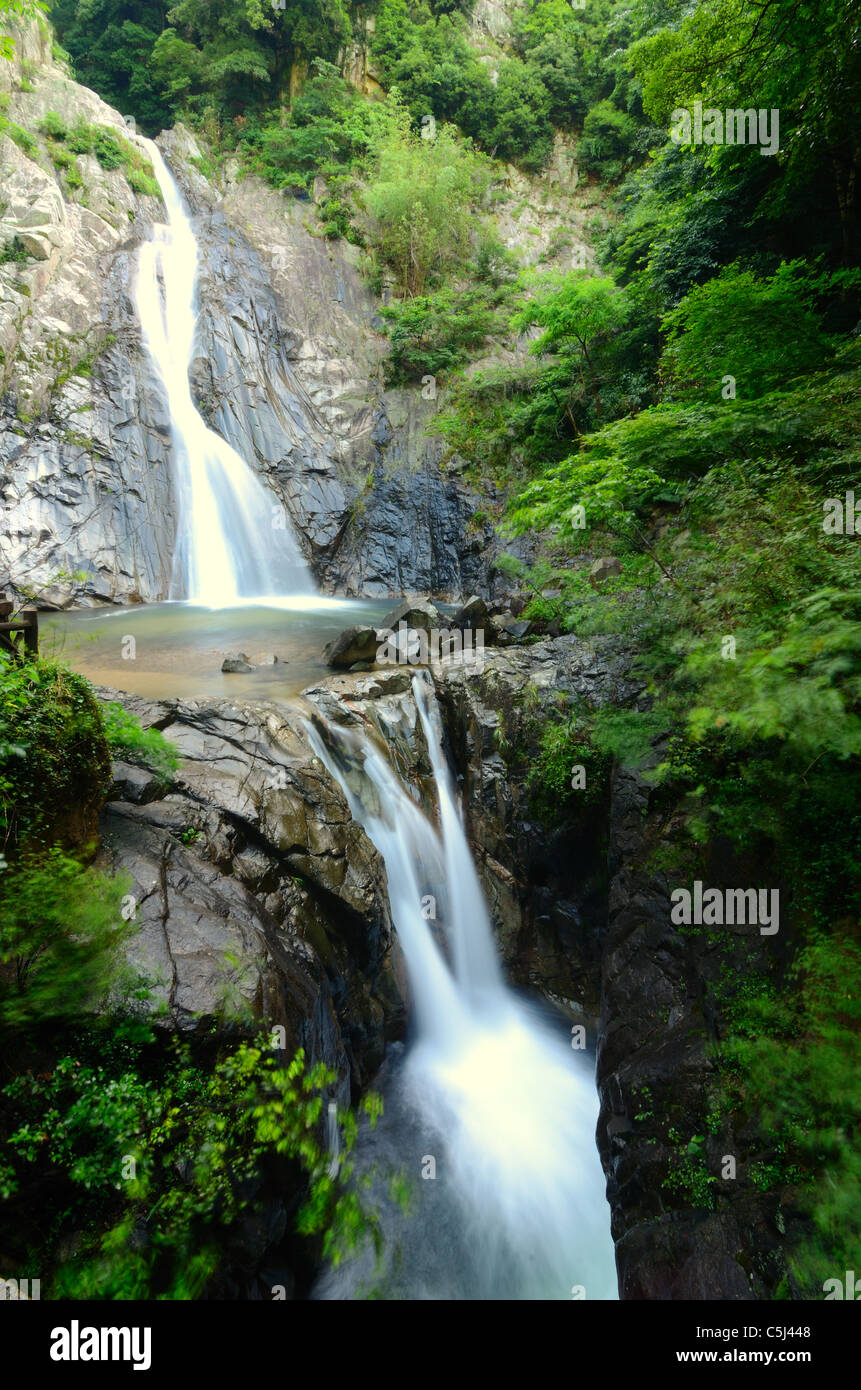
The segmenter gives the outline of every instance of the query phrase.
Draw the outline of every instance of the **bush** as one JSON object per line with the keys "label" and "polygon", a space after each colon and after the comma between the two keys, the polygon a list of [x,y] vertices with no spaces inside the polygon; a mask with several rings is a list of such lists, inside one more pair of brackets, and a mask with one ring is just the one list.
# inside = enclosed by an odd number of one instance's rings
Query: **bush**
{"label": "bush", "polygon": [[799,260],[782,264],[772,276],[763,279],[736,264],[727,268],[704,285],[693,288],[663,320],[662,328],[669,338],[661,365],[680,393],[720,400],[725,376],[733,376],[737,395],[753,399],[772,389],[788,385],[794,377],[821,366],[835,352],[838,340],[826,335],[814,302],[817,295],[847,289],[852,281],[861,285],[861,273],[817,275],[814,268]]}
{"label": "bush", "polygon": [[133,192],[148,196],[161,197],[161,191],[157,180],[153,175],[149,175],[138,169],[132,169],[127,172],[127,180]]}
{"label": "bush", "polygon": [[78,118],[67,132],[66,139],[69,148],[76,154],[87,154],[93,152],[94,128],[81,118]]}
{"label": "bush", "polygon": [[6,852],[61,841],[71,845],[83,843],[93,834],[98,813],[110,782],[110,761],[98,704],[87,681],[61,664],[45,660],[21,661],[0,654],[0,830]]}
{"label": "bush", "polygon": [[[351,1153],[357,1133],[356,1115],[348,1109],[338,1116],[340,1156],[337,1174],[331,1172],[331,1157],[317,1138],[322,1126],[323,1093],[330,1089],[336,1075],[320,1063],[308,1070],[301,1050],[287,1066],[277,1060],[265,1035],[257,1044],[244,1042],[213,1065],[195,1063],[187,1046],[178,1045],[171,1063],[153,1078],[151,1049],[129,1044],[106,1063],[66,1054],[47,1073],[19,1075],[2,1093],[8,1134],[7,1161],[0,1166],[0,1189],[22,1209],[38,1190],[40,1208],[50,1214],[50,1236],[38,1236],[39,1259],[50,1264],[49,1290],[53,1298],[188,1299],[204,1296],[219,1271],[228,1277],[233,1260],[240,1278],[248,1273],[247,1230],[271,1219],[271,1191],[278,1190],[292,1198],[291,1227],[337,1263],[368,1236],[378,1240],[376,1220],[360,1199],[365,1180],[355,1181]],[[383,1106],[373,1094],[360,1104],[373,1125]]]}
{"label": "bush", "polygon": [[403,303],[385,306],[379,311],[386,322],[392,350],[387,369],[390,381],[415,381],[424,374],[443,376],[467,360],[471,350],[481,345],[494,326],[493,294],[481,286],[459,291],[448,289],[438,291],[435,295],[409,299]]}
{"label": "bush", "polygon": [[588,112],[584,121],[582,137],[578,146],[578,160],[586,171],[609,181],[616,181],[621,178],[634,152],[639,128],[635,120],[625,112],[621,111],[607,98],[598,103]]}
{"label": "bush", "polygon": [[425,140],[410,131],[408,113],[395,103],[390,103],[388,122],[376,136],[372,147],[373,169],[364,199],[368,217],[368,238],[383,262],[396,272],[398,293],[415,295],[467,265],[475,205],[487,187],[489,175],[485,162],[447,126],[439,127],[433,140]]}
{"label": "bush", "polygon": [[0,264],[10,263],[19,264],[24,264],[30,259],[30,255],[17,235],[9,242],[5,242],[0,249]]}
{"label": "bush", "polygon": [[121,917],[122,898],[130,887],[130,880],[112,878],[83,866],[54,847],[37,860],[31,857],[0,873],[0,1028],[33,1028],[62,1019],[76,1019],[104,1004],[109,991],[122,973],[116,962],[116,949],[130,929]]}
{"label": "bush", "polygon": [[51,111],[47,111],[39,126],[40,131],[47,136],[52,139],[61,141],[65,139],[67,134],[67,128],[65,123],[58,113]]}

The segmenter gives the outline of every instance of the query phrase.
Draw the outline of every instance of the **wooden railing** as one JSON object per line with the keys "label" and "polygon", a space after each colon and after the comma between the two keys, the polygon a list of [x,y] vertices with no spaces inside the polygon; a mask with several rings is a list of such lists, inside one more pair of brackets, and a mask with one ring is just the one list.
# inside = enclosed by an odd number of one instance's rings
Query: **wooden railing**
{"label": "wooden railing", "polygon": [[[7,599],[5,593],[0,593],[0,649],[19,656],[25,653],[34,657],[38,655],[38,610],[32,607],[17,609],[15,603]],[[21,640],[12,634],[23,634]]]}

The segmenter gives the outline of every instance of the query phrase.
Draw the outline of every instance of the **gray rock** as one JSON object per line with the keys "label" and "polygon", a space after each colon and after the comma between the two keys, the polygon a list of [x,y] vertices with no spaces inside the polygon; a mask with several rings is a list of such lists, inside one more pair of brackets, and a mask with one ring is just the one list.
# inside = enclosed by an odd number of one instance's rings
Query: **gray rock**
{"label": "gray rock", "polygon": [[604,557],[595,561],[591,567],[589,574],[589,582],[596,587],[604,582],[609,578],[621,574],[621,563],[614,557]]}
{"label": "gray rock", "polygon": [[502,618],[502,627],[515,641],[519,641],[523,638],[531,633],[533,626],[531,621],[522,619],[512,618]]}
{"label": "gray rock", "polygon": [[451,620],[451,625],[455,628],[462,630],[470,629],[476,630],[485,628],[489,622],[489,615],[487,605],[484,599],[476,595],[472,595],[455,614]]}
{"label": "gray rock", "polygon": [[377,629],[371,627],[353,626],[344,630],[334,639],[326,645],[323,651],[323,658],[328,666],[345,669],[357,662],[373,662],[380,644]]}
{"label": "gray rock", "polygon": [[223,673],[246,673],[253,672],[256,668],[249,660],[247,654],[240,652],[226,655],[222,663],[221,669]]}
{"label": "gray rock", "polygon": [[426,598],[405,600],[387,614],[380,622],[380,627],[394,632],[402,622],[409,628],[416,630],[421,629],[428,632],[433,630],[440,631],[448,629],[451,625],[451,620],[443,614],[431,600]]}
{"label": "gray rock", "polygon": [[121,798],[137,804],[145,804],[164,794],[164,785],[151,771],[130,763],[115,760],[112,764],[112,785],[109,798],[113,800]]}
{"label": "gray rock", "polygon": [[283,659],[272,653],[268,653],[260,658],[258,665],[263,666],[272,666],[283,663]]}

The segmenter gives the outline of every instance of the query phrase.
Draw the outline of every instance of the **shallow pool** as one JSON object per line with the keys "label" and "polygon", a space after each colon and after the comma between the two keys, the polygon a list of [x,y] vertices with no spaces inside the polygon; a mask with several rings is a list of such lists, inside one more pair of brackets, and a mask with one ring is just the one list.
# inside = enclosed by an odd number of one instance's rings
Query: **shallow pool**
{"label": "shallow pool", "polygon": [[[40,654],[61,659],[94,682],[149,697],[287,699],[331,673],[322,660],[322,647],[343,629],[357,623],[377,624],[398,602],[394,598],[369,600],[299,596],[273,600],[251,600],[233,608],[209,609],[179,601],[122,608],[82,609],[40,616]],[[220,670],[225,655],[242,651],[257,668],[253,673],[227,674]],[[259,665],[264,657],[275,655],[280,659],[273,665]]]}

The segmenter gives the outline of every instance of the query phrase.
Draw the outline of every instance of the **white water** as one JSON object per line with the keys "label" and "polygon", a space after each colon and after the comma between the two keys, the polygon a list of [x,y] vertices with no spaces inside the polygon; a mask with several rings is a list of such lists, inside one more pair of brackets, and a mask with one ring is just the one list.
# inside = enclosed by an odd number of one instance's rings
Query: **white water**
{"label": "white water", "polygon": [[[415,1163],[433,1156],[438,1177],[418,1182],[421,1211],[410,1221],[386,1220],[387,1240],[400,1239],[401,1248],[378,1287],[385,1298],[570,1299],[584,1289],[586,1299],[615,1299],[618,1295],[604,1179],[594,1139],[598,1105],[592,1066],[536,1013],[505,988],[496,954],[491,927],[422,680],[412,683],[440,798],[439,832],[410,797],[384,757],[356,733],[330,727],[328,742],[307,725],[312,747],[344,790],[352,813],[385,859],[393,919],[403,948],[414,1003],[417,1038],[403,1064],[393,1098],[400,1134],[383,1155],[383,1161],[401,1160],[412,1144]],[[361,1296],[361,1287],[348,1265],[326,1277],[316,1295],[327,1299]],[[450,965],[421,909],[430,885],[441,885],[436,911],[447,927]]]}
{"label": "white water", "polygon": [[156,227],[153,240],[140,247],[135,300],[146,344],[166,389],[170,411],[177,474],[179,531],[169,598],[188,599],[209,607],[225,607],[253,599],[264,602],[277,596],[313,594],[313,582],[282,507],[241,456],[205,424],[192,399],[188,375],[195,335],[195,294],[198,257],[195,237],[174,181],[155,143],[139,138],[153,164],[167,210],[168,224]]}

